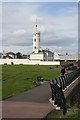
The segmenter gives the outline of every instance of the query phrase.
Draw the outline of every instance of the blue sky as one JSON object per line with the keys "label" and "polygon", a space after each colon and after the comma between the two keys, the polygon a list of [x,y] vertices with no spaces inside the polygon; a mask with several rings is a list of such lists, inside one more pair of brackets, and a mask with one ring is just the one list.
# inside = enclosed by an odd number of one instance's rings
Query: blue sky
{"label": "blue sky", "polygon": [[[70,2],[65,2],[67,3],[63,2],[64,3],[60,2],[53,2],[55,3],[47,2],[46,3],[44,2],[42,3],[37,3],[40,5],[40,9],[37,11],[41,14],[43,14],[47,16],[65,16],[65,14],[63,14],[61,10],[64,9],[66,10],[70,8],[68,7],[73,8],[74,7],[75,10],[76,8],[77,7],[77,3],[75,2],[76,3],[72,2],[74,3]],[[71,13],[74,14],[76,13],[76,10],[73,12],[75,13]],[[35,4],[35,3],[34,2],[34,4]],[[43,10],[43,8],[44,8],[44,9]],[[69,15],[69,14],[68,13],[68,15]]]}
{"label": "blue sky", "polygon": [[2,14],[3,22],[2,26],[3,30],[3,39],[2,41],[3,45],[3,49],[7,52],[11,51],[16,53],[18,51],[24,54],[28,54],[32,52],[32,33],[35,29],[36,20],[37,18],[38,29],[41,33],[41,46],[44,50],[47,46],[51,51],[59,53],[64,54],[67,52],[71,54],[77,52],[78,40],[78,3],[76,2],[45,2],[41,3],[32,2],[28,3],[23,2],[23,3],[18,2],[10,3],[11,2],[6,3],[4,2],[2,6]]}

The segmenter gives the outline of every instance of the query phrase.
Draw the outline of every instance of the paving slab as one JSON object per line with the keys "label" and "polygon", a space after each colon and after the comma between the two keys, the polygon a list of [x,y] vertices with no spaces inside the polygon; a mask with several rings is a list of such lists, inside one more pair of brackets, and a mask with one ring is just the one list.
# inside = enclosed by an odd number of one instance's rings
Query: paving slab
{"label": "paving slab", "polygon": [[3,115],[2,113],[3,118],[44,118],[50,111],[54,109],[54,108],[51,104],[41,103],[27,102],[22,102],[8,101],[3,101],[3,105],[2,109],[3,107],[2,111]]}
{"label": "paving slab", "polygon": [[2,116],[2,101],[0,101],[0,120],[1,120]]}

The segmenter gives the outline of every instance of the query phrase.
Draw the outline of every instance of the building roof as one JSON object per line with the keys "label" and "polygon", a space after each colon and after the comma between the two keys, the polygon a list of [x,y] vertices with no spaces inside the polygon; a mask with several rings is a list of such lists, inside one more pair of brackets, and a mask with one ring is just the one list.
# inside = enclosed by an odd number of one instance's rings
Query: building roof
{"label": "building roof", "polygon": [[39,53],[35,53],[33,52],[30,54],[39,54],[48,53],[46,52],[50,53],[54,53],[49,50],[41,50],[43,51],[39,51]]}
{"label": "building roof", "polygon": [[55,52],[54,53],[54,60],[80,60],[80,52],[78,53],[73,54],[69,55],[60,55]]}
{"label": "building roof", "polygon": [[48,52],[52,53],[54,52],[52,52],[48,49],[49,50],[45,49],[47,50],[42,50],[42,52],[47,52],[50,53]]}
{"label": "building roof", "polygon": [[68,55],[59,56],[60,58],[60,60],[78,60],[79,58],[80,53],[78,54],[79,53],[74,53],[76,54]]}
{"label": "building roof", "polygon": [[55,51],[54,54],[54,60],[60,60],[60,58],[59,53],[58,55]]}
{"label": "building roof", "polygon": [[7,54],[10,55],[8,54],[14,55],[16,54],[12,52],[8,52]]}

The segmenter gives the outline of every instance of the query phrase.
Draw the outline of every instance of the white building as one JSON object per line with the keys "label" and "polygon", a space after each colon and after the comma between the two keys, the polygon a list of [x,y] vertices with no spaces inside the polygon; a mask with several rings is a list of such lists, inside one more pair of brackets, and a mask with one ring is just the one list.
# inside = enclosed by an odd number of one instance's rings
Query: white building
{"label": "white building", "polygon": [[43,51],[41,47],[40,46],[40,31],[37,31],[37,26],[36,24],[36,29],[33,33],[33,51],[30,55],[30,60],[34,60],[47,61],[53,61],[54,59],[53,54],[54,56],[53,52],[49,51],[49,49],[47,48],[44,50]]}

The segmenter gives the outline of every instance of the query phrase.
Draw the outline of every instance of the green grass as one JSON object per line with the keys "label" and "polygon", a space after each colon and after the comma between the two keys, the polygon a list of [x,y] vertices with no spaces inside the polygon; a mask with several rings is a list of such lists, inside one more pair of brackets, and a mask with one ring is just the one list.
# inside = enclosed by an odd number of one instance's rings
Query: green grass
{"label": "green grass", "polygon": [[41,76],[40,75],[46,80],[50,80],[59,76],[60,75],[61,75],[60,71],[56,70],[54,71],[49,69],[49,67],[55,68],[57,66],[46,66],[42,65],[44,66],[40,65],[3,65],[2,68],[2,99],[5,99],[21,92],[26,91],[38,85],[39,85],[39,83],[35,84],[31,82],[34,81],[36,81],[37,76]]}
{"label": "green grass", "polygon": [[52,120],[52,118],[55,118],[53,120],[60,120],[58,119],[63,120],[74,120],[74,119],[76,120],[80,119],[80,110],[76,110],[74,113],[71,109],[69,110],[68,109],[68,113],[70,111],[71,112],[65,115],[62,114],[62,111],[56,111],[54,110],[50,113],[51,114],[47,116],[47,120],[50,119],[48,120]]}
{"label": "green grass", "polygon": [[65,118],[79,118],[79,111],[77,111],[71,114],[66,116]]}

